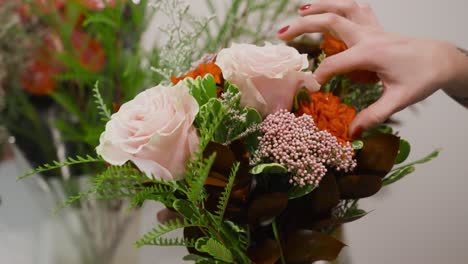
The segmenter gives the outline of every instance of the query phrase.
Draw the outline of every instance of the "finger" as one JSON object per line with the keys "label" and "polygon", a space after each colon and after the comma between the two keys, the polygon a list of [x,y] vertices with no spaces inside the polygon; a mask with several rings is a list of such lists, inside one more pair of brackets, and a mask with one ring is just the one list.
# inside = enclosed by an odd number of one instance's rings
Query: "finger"
{"label": "finger", "polygon": [[317,2],[302,6],[299,10],[299,14],[302,16],[312,15],[326,13],[334,13],[341,16],[345,17],[358,24],[368,26],[380,26],[371,8],[368,4],[359,4],[352,0],[330,1],[323,0]]}
{"label": "finger", "polygon": [[316,79],[319,84],[322,85],[335,75],[348,73],[353,71],[360,70],[365,70],[376,71],[377,67],[366,55],[366,50],[360,47],[356,46],[347,50],[329,57],[328,57],[322,61],[314,73]]}
{"label": "finger", "polygon": [[290,40],[305,33],[324,32],[328,31],[344,41],[349,46],[353,46],[362,36],[362,30],[358,25],[343,17],[333,13],[324,13],[326,14],[321,14],[298,18],[290,25],[279,30],[278,33],[279,38],[283,40]]}
{"label": "finger", "polygon": [[314,3],[304,5],[299,9],[299,13],[301,16],[305,16],[324,13],[334,13],[349,18],[356,15],[360,11],[360,7],[354,0],[329,1],[321,0],[323,1],[318,1]]}
{"label": "finger", "polygon": [[361,133],[382,123],[398,110],[401,103],[401,97],[396,93],[388,92],[384,92],[384,94],[374,103],[362,111],[356,116],[351,125],[349,131],[352,138],[360,137]]}

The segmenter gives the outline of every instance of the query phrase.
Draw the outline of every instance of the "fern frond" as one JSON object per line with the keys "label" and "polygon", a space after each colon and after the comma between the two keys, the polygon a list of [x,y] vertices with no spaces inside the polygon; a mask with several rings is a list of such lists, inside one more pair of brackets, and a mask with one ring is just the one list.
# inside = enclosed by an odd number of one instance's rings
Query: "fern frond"
{"label": "fern frond", "polygon": [[93,96],[95,99],[94,103],[95,102],[101,116],[101,120],[105,122],[109,121],[111,118],[111,112],[107,107],[100,93],[99,88],[99,82],[96,82],[94,87],[92,91],[93,91]]}
{"label": "fern frond", "polygon": [[231,171],[228,182],[223,192],[220,197],[219,201],[217,205],[218,210],[215,212],[218,219],[217,220],[217,226],[220,227],[225,213],[226,208],[228,204],[232,189],[234,184],[235,178],[239,169],[240,164],[238,161],[233,167]]}
{"label": "fern frond", "polygon": [[80,156],[72,157],[71,157],[66,160],[62,162],[54,161],[52,163],[43,165],[34,169],[27,173],[17,178],[18,181],[28,177],[32,175],[37,174],[48,171],[61,168],[67,166],[88,163],[93,163],[104,162],[103,158],[97,157],[92,157],[88,155],[85,157]]}
{"label": "fern frond", "polygon": [[146,200],[155,200],[163,203],[164,204],[171,204],[175,198],[174,193],[177,187],[173,184],[164,182],[154,182],[155,186],[146,187],[140,190],[131,198],[131,202],[130,207],[134,207],[139,206]]}
{"label": "fern frond", "polygon": [[150,241],[145,241],[148,243],[144,244],[138,244],[138,242],[137,241],[137,246],[139,247],[147,245],[152,246],[177,246],[194,247],[195,245],[195,241],[194,239],[176,238],[164,238],[160,237]]}
{"label": "fern frond", "polygon": [[166,224],[161,224],[157,227],[152,229],[151,231],[144,235],[141,239],[136,242],[137,247],[142,247],[140,246],[148,245],[152,243],[166,234],[179,229],[189,227],[204,227],[204,226],[197,223],[191,223],[186,219],[181,220],[177,218],[176,219],[170,220],[165,223]]}
{"label": "fern frond", "polygon": [[193,171],[189,174],[192,181],[189,183],[189,190],[187,194],[188,200],[192,202],[196,202],[201,201],[205,198],[204,191],[204,185],[216,157],[216,153],[213,153],[208,159],[202,160],[198,162],[192,163],[189,167],[189,171]]}

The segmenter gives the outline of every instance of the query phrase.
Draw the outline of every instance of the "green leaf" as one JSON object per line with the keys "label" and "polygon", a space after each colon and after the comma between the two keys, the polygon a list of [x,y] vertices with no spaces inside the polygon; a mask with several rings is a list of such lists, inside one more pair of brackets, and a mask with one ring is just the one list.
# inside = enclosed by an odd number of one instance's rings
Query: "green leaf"
{"label": "green leaf", "polygon": [[261,164],[257,165],[253,168],[250,171],[250,173],[255,175],[262,174],[283,174],[288,172],[287,168],[284,166],[278,163],[268,163],[266,164]]}
{"label": "green leaf", "polygon": [[218,210],[216,211],[217,217],[217,225],[220,227],[222,221],[225,213],[225,211],[229,202],[229,200],[236,176],[240,166],[240,164],[238,161],[233,167],[227,184],[225,188],[220,197],[219,201],[217,205]]}
{"label": "green leaf", "polygon": [[411,149],[409,142],[403,139],[400,139],[400,142],[399,151],[395,161],[395,164],[400,164],[405,161],[408,157],[410,153]]}
{"label": "green leaf", "polygon": [[419,164],[423,164],[428,162],[436,158],[440,154],[441,150],[442,149],[437,149],[425,157],[423,158],[397,168],[393,169],[392,172],[395,171],[402,169],[406,167],[408,167]]}
{"label": "green leaf", "polygon": [[288,190],[288,195],[289,199],[296,199],[304,196],[312,192],[316,187],[315,185],[311,185],[307,184],[306,186],[302,187],[294,185]]}
{"label": "green leaf", "polygon": [[310,98],[309,93],[307,89],[301,89],[296,95],[294,98],[293,111],[294,112],[298,111],[300,106],[300,102],[303,101],[310,102]]}
{"label": "green leaf", "polygon": [[217,98],[217,88],[216,83],[214,77],[210,74],[206,74],[203,78],[199,76],[195,79],[189,78],[184,79],[184,81],[189,88],[191,94],[197,101],[200,107],[201,106],[205,105],[209,100],[213,98]]}
{"label": "green leaf", "polygon": [[199,219],[200,215],[198,210],[199,209],[194,206],[194,204],[186,200],[182,200],[181,199],[174,201],[173,205],[174,209],[178,212],[183,216],[191,221],[196,221]]}
{"label": "green leaf", "polygon": [[355,140],[352,142],[352,146],[354,150],[359,150],[363,148],[364,146],[364,142],[361,140]]}
{"label": "green leaf", "polygon": [[92,157],[88,155],[85,157],[77,156],[73,158],[74,157],[71,157],[66,160],[62,162],[54,161],[53,162],[49,164],[45,164],[17,178],[17,181],[21,180],[35,174],[37,174],[48,171],[61,168],[67,166],[68,166],[87,163],[97,163],[104,162],[104,159]]}
{"label": "green leaf", "polygon": [[233,256],[229,249],[227,248],[222,244],[218,241],[212,238],[204,237],[198,239],[195,244],[195,248],[200,252],[204,252],[207,253],[217,259],[228,263],[233,263]]}
{"label": "green leaf", "polygon": [[409,167],[404,167],[400,169],[395,171],[383,180],[383,186],[386,186],[396,182],[400,180],[404,177],[414,172],[415,171],[415,167],[413,166],[407,166]]}
{"label": "green leaf", "polygon": [[100,93],[99,88],[99,82],[96,82],[94,87],[93,90],[93,96],[95,99],[95,103],[99,111],[99,113],[101,116],[101,120],[105,122],[109,121],[111,118],[111,112],[107,107]]}

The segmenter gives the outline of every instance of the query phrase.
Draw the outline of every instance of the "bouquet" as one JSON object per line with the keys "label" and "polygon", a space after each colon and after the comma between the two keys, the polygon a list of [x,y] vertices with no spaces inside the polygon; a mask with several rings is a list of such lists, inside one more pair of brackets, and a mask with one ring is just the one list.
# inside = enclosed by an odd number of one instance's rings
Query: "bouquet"
{"label": "bouquet", "polygon": [[[173,212],[173,217],[156,227],[136,242],[136,246],[185,246],[190,253],[183,259],[200,263],[311,263],[315,261],[336,259],[345,244],[332,235],[342,224],[363,218],[367,213],[358,207],[358,200],[370,196],[416,170],[414,165],[426,162],[437,156],[438,150],[420,160],[395,167],[407,159],[411,146],[388,126],[384,125],[352,137],[347,130],[356,113],[377,99],[381,88],[372,72],[357,72],[335,77],[321,88],[315,81],[312,71],[323,58],[347,48],[329,34],[321,45],[323,52],[310,56],[300,53],[293,47],[267,43],[263,46],[248,44],[235,44],[214,54],[204,56],[193,70],[181,76],[172,76],[172,85],[159,85],[142,92],[110,116],[105,103],[99,105],[108,121],[96,149],[98,156],[71,158],[65,162],[45,165],[24,176],[69,165],[92,163],[107,163],[107,168],[93,178],[89,189],[65,202],[62,206],[67,206],[81,199],[109,199],[125,197],[131,199],[131,206],[138,207],[148,200],[160,202]],[[167,238],[167,233],[183,228],[183,238]]]}

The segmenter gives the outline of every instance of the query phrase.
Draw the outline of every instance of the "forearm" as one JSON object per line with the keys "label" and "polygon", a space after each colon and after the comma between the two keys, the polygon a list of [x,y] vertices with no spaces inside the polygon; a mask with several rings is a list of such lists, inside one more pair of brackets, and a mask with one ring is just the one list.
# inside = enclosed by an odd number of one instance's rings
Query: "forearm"
{"label": "forearm", "polygon": [[468,51],[459,48],[460,56],[453,62],[455,67],[454,68],[454,73],[453,77],[448,86],[443,89],[445,93],[451,97],[456,101],[468,109]]}

